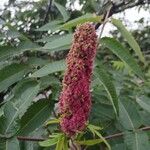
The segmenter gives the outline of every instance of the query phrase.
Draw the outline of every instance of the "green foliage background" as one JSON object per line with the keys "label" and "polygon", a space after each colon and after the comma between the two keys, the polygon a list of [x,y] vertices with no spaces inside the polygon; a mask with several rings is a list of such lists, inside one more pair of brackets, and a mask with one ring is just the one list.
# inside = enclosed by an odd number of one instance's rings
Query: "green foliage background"
{"label": "green foliage background", "polygon": [[[57,0],[53,1],[41,0],[39,2],[27,1],[18,2],[14,0],[10,0],[8,5],[1,11],[0,22],[1,29],[0,36],[0,150],[30,150],[67,149],[64,144],[66,139],[60,134],[60,141],[56,135],[52,139],[48,136],[61,131],[58,124],[45,125],[50,120],[56,118],[58,98],[61,88],[61,83],[64,71],[66,67],[64,59],[65,59],[70,47],[76,25],[89,21],[95,23],[100,23],[103,17],[111,3],[99,0],[95,1],[91,0],[79,1],[83,6],[80,11],[73,8],[75,0]],[[112,150],[146,150],[150,149],[150,135],[149,131],[142,131],[141,128],[150,127],[150,76],[149,61],[150,54],[149,50],[150,42],[150,28],[143,23],[144,18],[135,23],[144,26],[142,30],[134,30],[131,35],[120,20],[110,18],[110,22],[118,29],[112,32],[113,38],[105,37],[99,39],[99,42],[92,81],[91,89],[92,93],[92,101],[93,105],[89,121],[90,124],[94,125],[82,134],[75,140],[82,146],[81,149],[97,150],[110,149],[109,144]],[[41,143],[29,141],[23,141],[18,138],[23,136],[48,139],[44,145]],[[106,142],[103,137],[107,137],[120,132],[124,135],[111,139]],[[149,9],[149,4],[141,5],[141,9]],[[123,7],[137,2],[129,2],[121,6]],[[93,137],[92,133],[96,134]],[[52,145],[52,147],[46,147]],[[101,15],[96,15],[98,13]],[[99,127],[98,129],[95,126]]]}

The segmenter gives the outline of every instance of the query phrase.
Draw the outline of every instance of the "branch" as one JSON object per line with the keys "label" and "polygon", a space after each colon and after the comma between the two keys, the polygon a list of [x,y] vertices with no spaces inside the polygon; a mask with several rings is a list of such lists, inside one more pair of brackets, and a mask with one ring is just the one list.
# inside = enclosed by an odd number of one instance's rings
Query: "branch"
{"label": "branch", "polygon": [[39,141],[43,141],[47,139],[43,138],[40,138],[30,137],[18,136],[17,139],[21,141],[34,141],[38,142]]}
{"label": "branch", "polygon": [[[112,15],[123,11],[127,9],[132,8],[136,6],[148,4],[150,4],[150,1],[143,0],[139,0],[135,3],[128,4],[130,3],[125,4],[125,2],[119,3],[121,4],[116,5],[113,3],[112,2],[112,6],[109,12],[108,18],[112,16]],[[95,25],[95,29],[98,29],[99,27],[102,23],[98,23]],[[104,15],[103,20],[102,18],[102,22],[103,22],[107,13],[107,11]],[[98,15],[101,15],[99,11]]]}
{"label": "branch", "polygon": [[[106,140],[111,140],[111,139],[120,137],[124,135],[125,134],[121,132],[116,134],[110,135],[105,137]],[[149,131],[150,130],[150,126],[146,126],[148,127],[144,127],[137,130],[141,131]]]}
{"label": "branch", "polygon": [[[43,141],[47,139],[45,138],[38,138],[30,137],[18,136],[17,139],[21,141]],[[125,133],[122,132],[118,133],[104,137],[106,140],[109,140],[123,136],[124,134]],[[149,131],[150,130],[150,126],[145,126],[147,127],[140,128],[137,130],[142,131]]]}
{"label": "branch", "polygon": [[101,38],[105,25],[106,25],[109,14],[112,7],[110,7],[106,14],[105,18],[103,22],[102,28],[99,36],[99,40]]}
{"label": "branch", "polygon": [[[139,5],[145,5],[147,2],[148,4],[150,3],[149,1],[146,2],[146,0],[138,0],[136,3],[131,3],[130,5],[125,5],[125,7],[124,8],[121,8],[121,7],[123,7],[124,4],[122,3],[122,5],[119,6],[119,7],[117,5],[116,8],[114,8],[114,15],[115,13],[118,13],[127,9],[132,8],[136,6],[139,6]],[[120,8],[119,8],[120,7]]]}
{"label": "branch", "polygon": [[46,13],[46,15],[45,15],[43,23],[45,24],[47,21],[49,13],[51,12],[52,0],[50,0],[49,3]]}

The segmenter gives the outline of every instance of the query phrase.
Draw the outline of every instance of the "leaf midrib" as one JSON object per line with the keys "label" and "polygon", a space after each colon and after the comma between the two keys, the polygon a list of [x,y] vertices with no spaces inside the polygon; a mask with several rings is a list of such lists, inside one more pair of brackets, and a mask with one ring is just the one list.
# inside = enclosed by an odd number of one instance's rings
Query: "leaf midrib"
{"label": "leaf midrib", "polygon": [[136,150],[139,150],[138,146],[138,142],[137,133],[135,131],[135,138],[136,146]]}
{"label": "leaf midrib", "polygon": [[47,106],[47,105],[41,109],[29,122],[22,128],[20,129],[23,130],[26,126],[27,128],[28,123],[29,125],[31,121],[32,123],[32,119],[33,121],[35,117],[36,118]]}
{"label": "leaf midrib", "polygon": [[[29,101],[26,101],[28,100],[24,101],[24,104],[23,102],[21,106],[20,104],[20,106],[17,110],[14,116],[8,125],[5,131],[6,134],[9,129],[12,123],[15,119],[17,116],[18,115],[19,115],[20,108],[27,102]],[[29,96],[28,94],[28,98],[25,99],[29,99],[30,95],[31,96],[33,92],[32,90]],[[38,86],[38,85],[34,88],[36,89]]]}
{"label": "leaf midrib", "polygon": [[121,102],[122,107],[124,110],[131,124],[133,130],[134,128],[134,126],[131,119],[130,120],[130,116],[129,116],[127,111],[122,103]]}

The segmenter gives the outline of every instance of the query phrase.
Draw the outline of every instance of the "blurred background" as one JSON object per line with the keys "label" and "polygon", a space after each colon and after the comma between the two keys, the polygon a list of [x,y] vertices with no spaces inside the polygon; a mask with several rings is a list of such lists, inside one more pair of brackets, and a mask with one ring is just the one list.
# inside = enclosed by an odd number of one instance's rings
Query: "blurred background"
{"label": "blurred background", "polygon": [[[65,59],[70,48],[76,25],[85,19],[85,14],[89,14],[88,19],[93,19],[95,14],[100,16],[107,13],[110,6],[113,6],[112,17],[120,20],[137,41],[146,60],[145,64],[141,61],[135,52],[134,48],[130,46],[129,41],[126,40],[116,27],[112,25],[111,21],[105,25],[102,36],[114,37],[121,45],[120,49],[112,44],[116,51],[123,50],[120,56],[127,60],[130,58],[130,61],[125,63],[112,51],[101,45],[101,40],[98,47],[95,64],[95,68],[99,68],[102,63],[106,72],[104,76],[110,75],[110,79],[104,78],[110,91],[118,97],[119,101],[125,109],[120,109],[121,117],[117,120],[108,94],[100,80],[101,76],[97,77],[93,75],[91,88],[92,94],[92,101],[93,105],[90,117],[90,122],[103,128],[102,133],[103,136],[108,136],[117,133],[135,130],[140,127],[150,126],[150,105],[149,101],[150,97],[150,12],[150,0],[58,0],[0,0],[0,136],[6,134],[4,123],[9,124],[7,131],[13,135],[19,131],[18,135],[36,137],[48,137],[50,132],[53,133],[59,131],[59,127],[55,125],[48,127],[43,126],[44,122],[51,118],[55,118],[55,110],[57,110],[58,98],[60,94],[65,67]],[[137,140],[132,133],[125,137],[121,137],[110,141],[112,150],[137,150],[134,144]],[[21,150],[47,150],[50,148],[41,148],[38,143],[17,141],[16,137],[14,142],[10,141],[10,145],[14,143],[19,143]],[[142,133],[138,133],[138,144],[144,147],[138,150],[148,150],[149,146],[150,132],[146,132],[149,134]],[[69,21],[73,21],[68,30],[60,28]],[[95,145],[92,150],[104,150],[104,146]],[[5,150],[2,146],[6,147],[6,141],[0,141],[0,150]],[[145,79],[139,78],[137,72],[141,69]],[[100,34],[102,28],[100,24],[97,28],[97,34]],[[88,139],[93,138],[88,133],[84,136]],[[13,118],[14,109],[17,112]],[[112,81],[114,84],[114,91],[113,84],[108,84]],[[145,105],[140,104],[144,100]],[[128,55],[124,57],[125,51]],[[137,98],[142,100],[137,102]],[[147,142],[148,148],[145,147]],[[131,128],[134,124],[135,128]],[[101,72],[96,71],[100,74]]]}
{"label": "blurred background", "polygon": [[[51,6],[51,10],[47,13],[50,2],[49,0],[1,0],[0,5],[0,14],[1,22],[0,26],[1,32],[5,33],[7,29],[7,27],[3,26],[2,22],[4,21],[8,22],[19,31],[30,34],[34,37],[38,38],[37,32],[36,34],[34,35],[34,30],[38,28],[45,23],[60,17],[58,13],[58,11],[54,5]],[[149,30],[150,22],[150,15],[149,0],[115,0],[112,2],[116,5],[120,6],[117,13],[114,14],[113,17],[118,18],[120,18],[127,27],[131,32],[136,35],[137,40],[139,41],[142,48],[142,49],[148,58],[149,53],[148,49],[149,45],[149,36],[150,28]],[[61,5],[65,6],[67,11],[69,11],[71,15],[70,19],[75,18],[78,16],[80,16],[85,13],[92,13],[94,14],[101,13],[101,14],[106,11],[108,6],[110,5],[110,1],[108,0],[57,0]],[[103,37],[104,36],[111,36],[113,32],[113,34],[117,34],[115,31],[115,27],[113,27],[109,22],[104,29]],[[2,45],[9,41],[13,38],[17,43],[18,39],[13,37],[12,36],[12,35],[4,38],[3,39],[1,34],[1,39],[0,44]],[[44,34],[50,34],[50,30],[48,32]]]}

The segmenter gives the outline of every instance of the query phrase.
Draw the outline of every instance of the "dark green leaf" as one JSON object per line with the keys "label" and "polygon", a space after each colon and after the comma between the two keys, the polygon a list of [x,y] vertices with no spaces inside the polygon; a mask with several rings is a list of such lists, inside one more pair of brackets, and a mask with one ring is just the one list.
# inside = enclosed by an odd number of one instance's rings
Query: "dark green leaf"
{"label": "dark green leaf", "polygon": [[107,92],[109,97],[114,110],[115,114],[118,115],[119,108],[118,107],[118,98],[116,92],[116,90],[112,82],[111,81],[111,80],[108,74],[101,63],[99,62],[98,66],[99,65],[95,73],[94,74],[97,78],[99,82],[103,84],[104,87]]}
{"label": "dark green leaf", "polygon": [[50,102],[47,100],[42,99],[30,106],[26,113],[25,113],[21,119],[21,126],[19,131],[18,134],[23,135],[27,135],[32,132],[44,123],[50,116],[52,109],[54,105],[54,103],[52,101]]}
{"label": "dark green leaf", "polygon": [[6,89],[13,84],[23,78],[24,75],[27,71],[27,66],[22,64],[12,64],[8,66],[7,66],[0,70],[0,92]]}
{"label": "dark green leaf", "polygon": [[58,85],[59,87],[60,83],[59,79],[55,77],[52,75],[51,76],[49,75],[47,76],[41,77],[39,81],[40,83],[40,90],[46,89],[47,87],[57,85]]}
{"label": "dark green leaf", "polygon": [[65,68],[65,64],[64,60],[59,60],[61,61],[56,61],[48,64],[43,67],[37,71],[32,74],[31,77],[42,77],[52,73],[54,73],[59,71],[63,71]]}
{"label": "dark green leaf", "polygon": [[30,41],[29,38],[24,35],[20,32],[18,31],[16,27],[11,25],[10,22],[8,22],[5,24],[9,29],[7,33],[7,36],[13,38],[21,38],[19,39]]}
{"label": "dark green leaf", "polygon": [[29,50],[34,50],[35,48],[39,48],[39,47],[38,45],[33,43],[30,41],[23,41],[25,42],[21,42],[18,46],[18,47],[3,46],[0,46],[0,61],[3,61],[9,58],[11,58],[22,53],[23,52]]}
{"label": "dark green leaf", "polygon": [[136,41],[135,39],[129,31],[128,33],[128,31],[125,27],[120,20],[116,19],[114,19],[113,17],[112,22],[118,29],[121,33],[123,37],[124,37],[135,52],[138,56],[140,60],[144,63],[145,63],[145,59],[141,51],[140,47]]}
{"label": "dark green leaf", "polygon": [[0,141],[0,150],[20,150],[19,141],[15,138],[11,138],[13,139],[9,139],[5,141]]}
{"label": "dark green leaf", "polygon": [[35,43],[34,43],[29,40],[27,40],[25,41],[20,43],[17,48],[23,52],[28,50],[33,51],[41,47],[37,44]]}
{"label": "dark green leaf", "polygon": [[63,17],[65,23],[70,17],[69,14],[65,7],[64,7],[58,3],[54,2],[55,5],[60,12]]}
{"label": "dark green leaf", "polygon": [[110,121],[109,122],[115,118],[115,114],[113,109],[112,106],[108,105],[103,105],[99,103],[95,103],[97,104],[93,104],[91,116],[92,123],[93,122],[99,123],[99,120],[103,121],[102,122],[106,121]]}
{"label": "dark green leaf", "polygon": [[147,113],[149,112],[142,110],[144,111],[139,111],[139,112],[141,119],[143,125],[148,126],[150,125],[150,116],[149,118],[150,114],[150,113]]}
{"label": "dark green leaf", "polygon": [[35,42],[50,42],[54,40],[64,36],[66,34],[61,35],[59,34],[55,34],[53,35],[46,37],[48,36],[46,36],[41,39],[39,39]]}
{"label": "dark green leaf", "polygon": [[142,131],[137,131],[133,132],[125,132],[125,137],[124,135],[125,142],[127,146],[129,149],[130,150],[148,150],[150,147],[149,139],[147,135],[147,134]]}
{"label": "dark green leaf", "polygon": [[88,126],[89,130],[93,133],[94,137],[96,135],[104,142],[108,149],[109,150],[111,150],[111,148],[109,144],[105,139],[100,133],[98,130],[102,129],[96,126],[92,125],[89,124]]}
{"label": "dark green leaf", "polygon": [[48,59],[44,59],[35,57],[29,57],[28,60],[28,65],[32,67],[31,68],[40,66],[40,67],[44,65],[45,65],[50,62]]}
{"label": "dark green leaf", "polygon": [[37,29],[35,30],[38,31],[47,31],[51,30],[52,32],[58,29],[58,28],[62,22],[62,20],[55,20],[53,21],[52,21],[48,23]]}
{"label": "dark green leaf", "polygon": [[73,35],[72,34],[68,34],[66,35],[65,35],[54,40],[45,44],[46,45],[42,48],[44,49],[48,49],[52,51],[56,51],[54,50],[60,48],[61,51],[62,47],[68,47],[69,46],[70,47],[72,41]]}
{"label": "dark green leaf", "polygon": [[[27,96],[31,95],[31,91],[29,90],[33,90],[34,87],[38,86],[38,82],[36,80],[30,79],[25,79],[21,81],[12,89],[13,98],[12,96],[11,100],[14,104],[16,107],[21,107],[19,106],[23,103],[22,102],[26,101]],[[37,95],[33,96],[33,99],[35,96]]]}
{"label": "dark green leaf", "polygon": [[143,96],[141,97],[136,99],[137,103],[145,110],[150,113],[150,98],[146,97],[147,96]]}
{"label": "dark green leaf", "polygon": [[132,69],[134,73],[136,73],[139,77],[143,78],[143,74],[140,68],[132,57],[129,53],[129,51],[125,48],[116,40],[113,38],[105,37],[101,39],[101,43],[103,44],[108,48],[116,55],[125,63]]}
{"label": "dark green leaf", "polygon": [[16,124],[18,123],[18,119],[20,119],[24,114],[30,105],[32,104],[33,100],[37,94],[39,90],[39,85],[35,84],[34,84],[29,86],[29,85],[25,87],[21,87],[20,92],[18,97],[17,105],[15,106],[17,106],[17,110],[14,109],[12,105],[13,104],[6,103],[6,105],[4,109],[5,125],[5,130],[2,130],[6,133],[4,134],[8,133],[7,134],[11,133],[13,134],[18,130],[18,126]]}
{"label": "dark green leaf", "polygon": [[128,130],[134,130],[139,127],[141,126],[141,120],[136,107],[134,103],[132,103],[130,99],[128,100],[123,99],[123,100],[119,102],[119,120],[123,127]]}
{"label": "dark green leaf", "polygon": [[88,14],[84,15],[75,19],[74,19],[70,21],[69,21],[60,27],[60,29],[66,29],[67,30],[73,28],[71,27],[76,27],[78,24],[82,24],[86,22],[101,22],[102,16],[98,16],[91,14]]}
{"label": "dark green leaf", "polygon": [[5,104],[4,111],[4,116],[0,118],[0,134],[6,135],[7,137],[7,135],[10,136],[14,134],[17,130],[18,129],[18,125],[17,120],[14,120],[12,123],[12,119],[17,111],[14,107],[12,103],[9,102]]}
{"label": "dark green leaf", "polygon": [[41,50],[43,51],[50,52],[55,52],[60,51],[69,50],[70,49],[70,45],[64,45],[66,46],[59,47],[52,49],[46,49],[44,48],[43,50],[41,48],[40,52]]}

